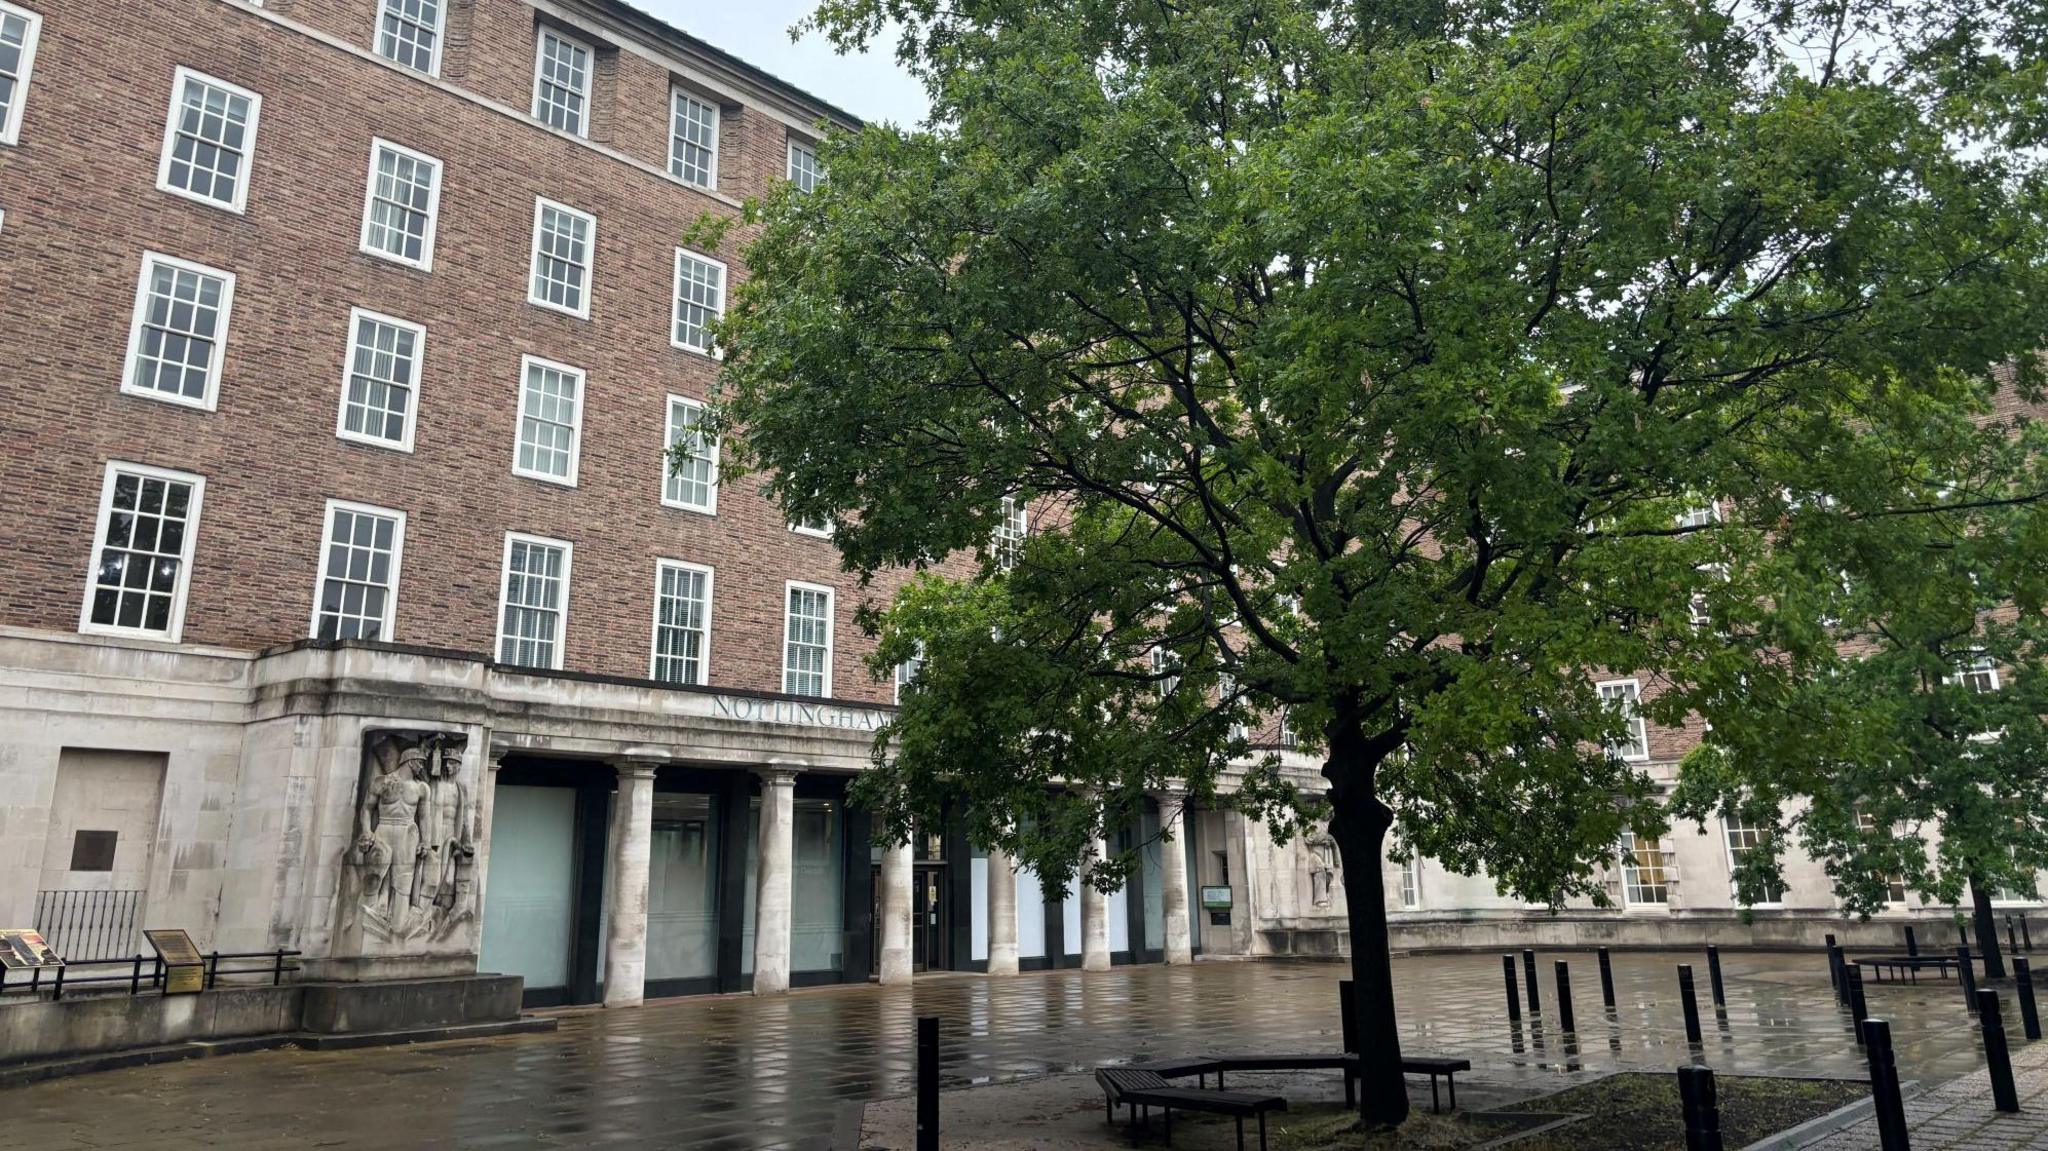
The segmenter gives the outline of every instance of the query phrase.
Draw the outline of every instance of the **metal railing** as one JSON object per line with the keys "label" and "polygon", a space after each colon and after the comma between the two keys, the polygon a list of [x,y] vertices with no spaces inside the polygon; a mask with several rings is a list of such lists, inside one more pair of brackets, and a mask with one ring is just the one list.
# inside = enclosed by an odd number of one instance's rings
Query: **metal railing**
{"label": "metal railing", "polygon": [[[160,958],[137,955],[128,958],[78,961],[53,969],[33,969],[25,973],[0,968],[0,995],[49,993],[53,1001],[86,990],[110,990],[135,996],[163,989],[166,969]],[[202,956],[203,988],[212,991],[223,977],[233,981],[245,977],[258,977],[250,981],[281,985],[285,974],[300,971],[298,950],[279,949],[268,952],[227,953],[212,952]]]}
{"label": "metal railing", "polygon": [[143,892],[139,890],[46,890],[37,892],[33,927],[59,955],[86,962],[127,956],[133,947]]}

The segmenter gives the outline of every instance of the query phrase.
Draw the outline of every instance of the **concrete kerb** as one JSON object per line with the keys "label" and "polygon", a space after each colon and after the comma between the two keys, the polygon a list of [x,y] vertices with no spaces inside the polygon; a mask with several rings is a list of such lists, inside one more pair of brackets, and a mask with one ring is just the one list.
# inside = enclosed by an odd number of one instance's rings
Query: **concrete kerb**
{"label": "concrete kerb", "polygon": [[[1793,1151],[1851,1126],[1871,1116],[1875,1109],[1875,1100],[1867,1095],[1831,1112],[1747,1145],[1742,1151]],[[1916,1080],[1900,1084],[1902,1098],[1909,1099],[1918,1094],[1919,1084]]]}

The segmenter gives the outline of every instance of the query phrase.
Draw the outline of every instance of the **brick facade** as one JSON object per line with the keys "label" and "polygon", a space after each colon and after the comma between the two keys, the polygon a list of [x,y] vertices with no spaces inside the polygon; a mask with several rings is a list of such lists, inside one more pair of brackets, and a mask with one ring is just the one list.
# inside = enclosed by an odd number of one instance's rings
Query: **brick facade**
{"label": "brick facade", "polygon": [[[376,0],[43,1],[41,36],[18,147],[0,147],[0,272],[15,320],[0,327],[0,362],[11,367],[0,422],[17,463],[0,492],[0,535],[14,542],[0,624],[74,631],[91,566],[102,475],[109,459],[195,472],[207,478],[182,639],[185,643],[261,649],[307,636],[327,499],[404,510],[408,519],[394,640],[481,653],[494,647],[507,530],[574,543],[564,668],[630,678],[648,675],[657,557],[716,569],[708,678],[715,688],[779,691],[784,580],[836,587],[832,695],[886,703],[892,686],[872,681],[860,661],[871,646],[853,624],[856,605],[891,588],[859,589],[828,541],[792,533],[752,480],[722,490],[715,518],[661,504],[666,396],[708,397],[718,364],[670,345],[674,248],[701,214],[728,216],[782,175],[788,133],[835,112],[766,77],[746,75],[714,50],[651,41],[650,21],[618,6],[466,0],[451,3],[439,80],[408,72],[373,55]],[[119,392],[143,251],[204,263],[238,277],[216,412]],[[180,64],[257,92],[263,100],[245,215],[212,208],[155,189],[174,70]],[[344,442],[334,435],[353,306],[426,326],[412,453]],[[444,163],[432,272],[404,267],[358,251],[372,136],[427,154]],[[577,486],[570,488],[512,475],[522,355],[569,363],[587,372]],[[597,221],[590,318],[582,320],[526,303],[535,196],[590,212]],[[595,50],[590,142],[546,129],[528,117],[539,20],[572,29]],[[666,175],[671,83],[722,104],[718,191],[708,195]],[[747,229],[735,228],[716,252],[737,284]]]}

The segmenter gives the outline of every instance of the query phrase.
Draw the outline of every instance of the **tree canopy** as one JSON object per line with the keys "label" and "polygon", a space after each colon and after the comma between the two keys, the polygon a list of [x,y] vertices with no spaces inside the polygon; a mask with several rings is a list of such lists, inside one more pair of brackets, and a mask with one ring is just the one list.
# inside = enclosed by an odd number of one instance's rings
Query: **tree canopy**
{"label": "tree canopy", "polygon": [[[1055,877],[1146,788],[1177,780],[1204,795],[1274,716],[1320,759],[1345,870],[1362,1019],[1374,1051],[1368,1117],[1402,1118],[1379,865],[1392,824],[1409,847],[1536,902],[1595,896],[1622,829],[1657,830],[1666,817],[1644,765],[1610,753],[1630,719],[1598,685],[1635,677],[1651,717],[1743,725],[1734,693],[1790,694],[1834,648],[1809,606],[1838,574],[1775,544],[1785,527],[1867,535],[1874,553],[1910,554],[1927,509],[1977,501],[1897,481],[1942,459],[1982,463],[1981,489],[2025,504],[2030,458],[1990,416],[1998,383],[2036,397],[2044,336],[2041,5],[1843,0],[1724,5],[1674,0],[1322,3],[1305,0],[825,0],[813,23],[849,45],[900,25],[899,56],[931,93],[932,120],[916,129],[874,125],[824,142],[825,183],[764,202],[728,323],[720,425],[793,516],[834,518],[844,562],[862,575],[987,548],[1012,499],[1036,517],[1015,564],[916,580],[880,619],[881,663],[924,659],[864,792],[896,829],[950,799],[981,842],[1005,846]],[[1268,756],[1230,774],[1243,806],[1286,829],[1304,815]]]}

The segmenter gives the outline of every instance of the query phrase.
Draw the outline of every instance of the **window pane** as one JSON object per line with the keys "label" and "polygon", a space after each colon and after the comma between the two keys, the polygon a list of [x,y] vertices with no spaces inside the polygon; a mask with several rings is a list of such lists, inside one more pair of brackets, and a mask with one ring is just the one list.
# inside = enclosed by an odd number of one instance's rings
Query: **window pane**
{"label": "window pane", "polygon": [[102,522],[89,619],[93,625],[137,630],[168,637],[175,601],[186,574],[182,547],[189,536],[192,483],[131,472],[117,472],[114,494]]}
{"label": "window pane", "polygon": [[667,442],[672,450],[680,445],[684,449],[679,467],[673,464],[674,456],[665,473],[664,498],[667,502],[698,510],[711,510],[714,505],[716,486],[716,443],[696,431],[702,421],[702,406],[679,398],[671,398],[668,410]]}
{"label": "window pane", "polygon": [[129,376],[133,388],[195,402],[206,402],[216,376],[218,345],[223,335],[223,307],[228,291],[226,275],[193,266],[175,265],[160,257],[148,256],[144,260],[142,293],[138,309],[134,359]]}
{"label": "window pane", "polygon": [[702,684],[706,682],[703,660],[708,624],[708,578],[705,572],[664,563],[659,572],[653,678],[666,682],[682,684]]}
{"label": "window pane", "polygon": [[544,29],[541,34],[536,91],[535,116],[550,126],[581,135],[584,130],[589,78],[590,53],[582,45]]}
{"label": "window pane", "polygon": [[408,430],[422,334],[413,328],[367,315],[358,315],[352,339],[348,385],[344,398],[342,426],[347,433],[404,447],[409,441]]}
{"label": "window pane", "polygon": [[574,482],[574,457],[579,419],[578,410],[581,374],[569,369],[528,361],[520,407],[520,426],[516,468],[523,473]]}
{"label": "window pane", "polygon": [[508,553],[506,568],[505,605],[501,624],[499,662],[517,666],[549,668],[557,666],[560,622],[565,595],[566,553],[562,547],[514,538]]}
{"label": "window pane", "polygon": [[380,0],[380,18],[377,50],[382,55],[407,67],[430,74],[436,70],[443,0]]}
{"label": "window pane", "polygon": [[719,265],[700,259],[679,248],[677,258],[674,318],[675,326],[674,342],[694,350],[709,351],[711,347],[711,327],[722,314],[724,270]]}
{"label": "window pane", "polygon": [[830,595],[822,590],[792,587],[787,592],[784,692],[797,695],[822,696],[827,692],[826,670],[830,625]]}
{"label": "window pane", "polygon": [[171,187],[225,206],[236,205],[242,185],[254,103],[249,96],[195,76],[185,76],[172,116],[165,182]]}
{"label": "window pane", "polygon": [[363,243],[368,250],[408,262],[425,263],[439,164],[379,143],[373,157],[373,177],[366,212]]}
{"label": "window pane", "polygon": [[713,185],[717,144],[718,114],[715,106],[678,91],[673,94],[670,165],[673,174],[691,183],[708,187]]}
{"label": "window pane", "polygon": [[389,640],[386,613],[397,575],[396,550],[401,535],[396,516],[380,515],[366,511],[334,507],[328,527],[329,545],[322,564],[321,585],[317,593],[318,611],[315,634],[317,638]]}

